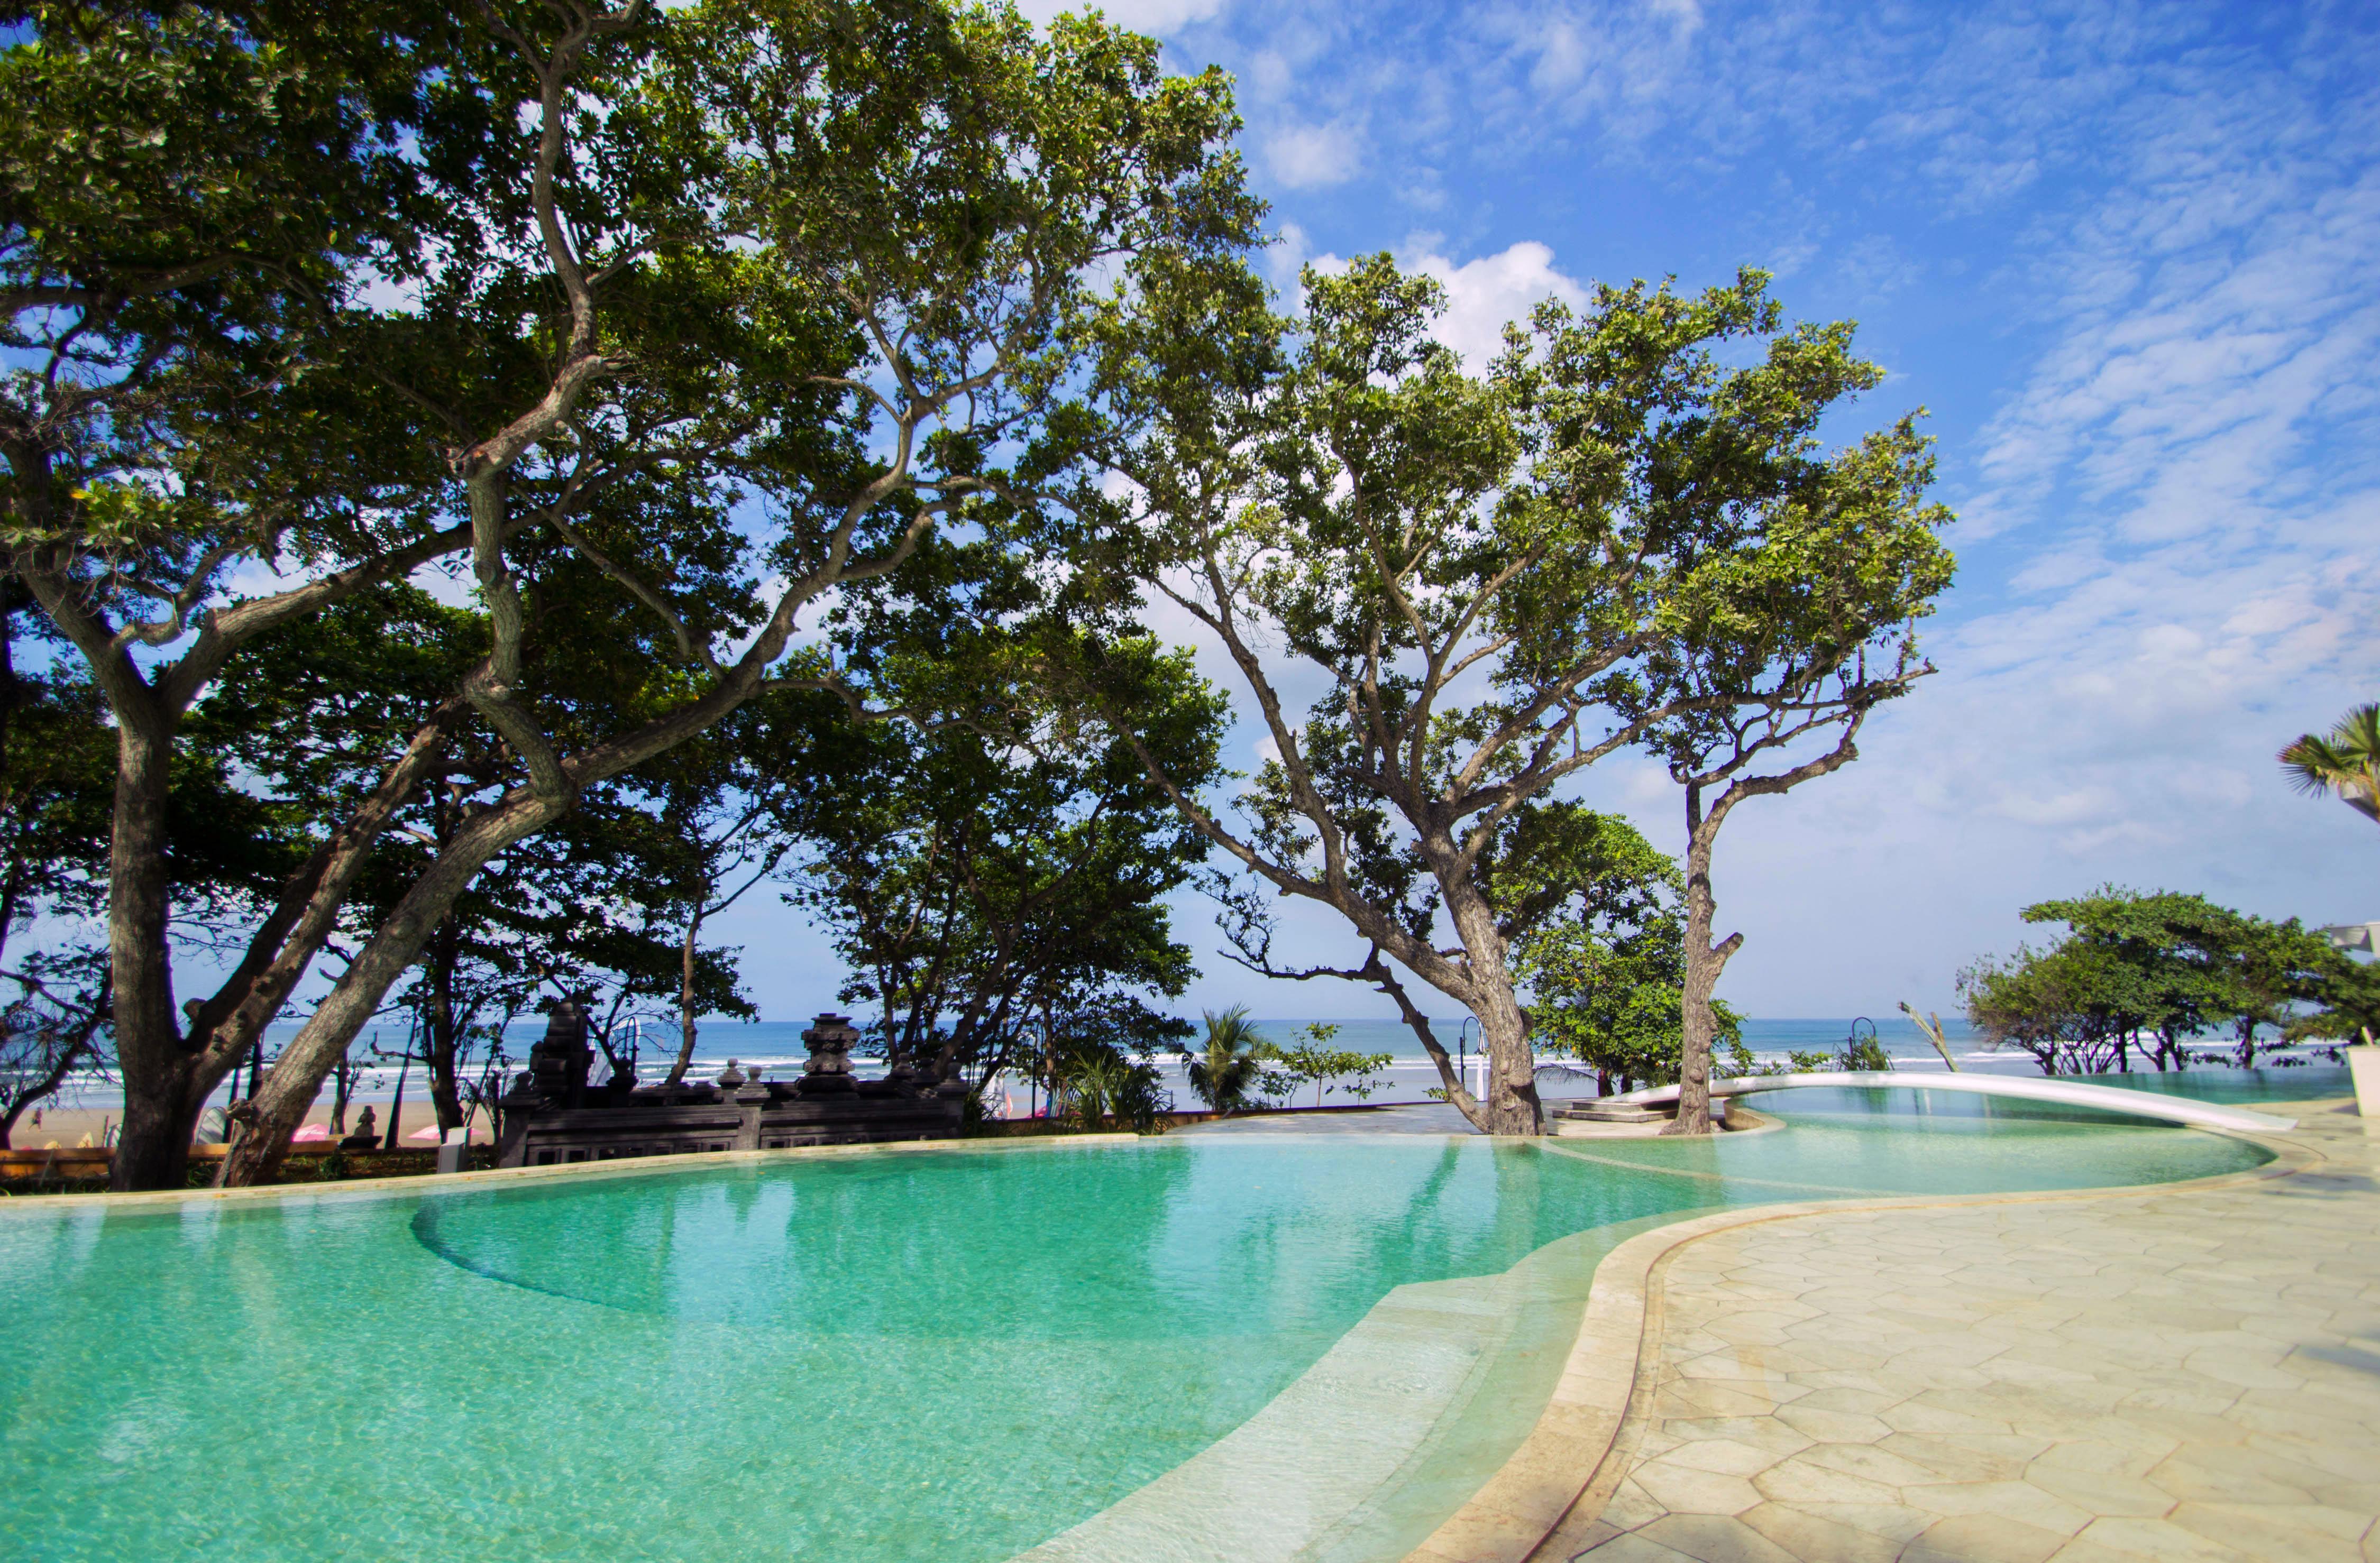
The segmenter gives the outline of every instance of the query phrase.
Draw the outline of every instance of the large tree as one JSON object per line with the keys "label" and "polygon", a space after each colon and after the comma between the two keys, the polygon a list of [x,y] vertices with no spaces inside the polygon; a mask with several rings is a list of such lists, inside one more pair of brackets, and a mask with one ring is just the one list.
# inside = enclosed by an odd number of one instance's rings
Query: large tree
{"label": "large tree", "polygon": [[[836,588],[895,569],[936,526],[995,527],[1018,495],[1001,454],[1028,447],[1062,391],[1066,324],[1094,268],[1153,240],[1236,244],[1252,214],[1217,143],[1231,123],[1220,78],[1164,79],[1152,43],[1092,22],[1061,22],[1045,40],[1012,14],[917,6],[722,2],[667,13],[629,3],[370,9],[326,34],[305,6],[29,12],[32,40],[13,52],[8,305],[19,336],[52,357],[18,379],[7,429],[9,538],[18,567],[91,666],[121,733],[111,943],[128,1107],[119,1187],[176,1182],[197,1105],[288,996],[341,921],[376,842],[467,721],[492,731],[510,764],[456,803],[461,822],[365,938],[275,1069],[224,1170],[231,1182],[269,1176],[322,1080],[481,869],[566,813],[586,791],[662,753],[774,685],[839,685],[838,672],[795,646],[796,615]],[[230,655],[254,636],[449,554],[464,559],[486,648],[289,883],[228,982],[180,1024],[173,1004],[157,781],[186,716]],[[543,652],[625,622],[637,698],[573,699],[573,667]]]}
{"label": "large tree", "polygon": [[[790,899],[822,922],[853,975],[842,996],[873,1011],[871,1028],[891,1066],[968,1073],[980,1084],[1030,1056],[1045,1068],[1077,1032],[1167,1043],[1175,1033],[1148,1002],[1178,996],[1194,974],[1189,951],[1173,938],[1164,897],[1189,881],[1208,848],[1145,771],[1135,744],[1196,787],[1217,774],[1221,705],[1180,653],[1166,652],[1147,637],[1109,634],[1099,654],[1111,664],[1133,664],[1142,695],[1129,737],[1062,709],[1027,701],[1011,706],[996,736],[965,723],[871,724],[846,740],[841,763],[799,797],[802,884]],[[933,682],[969,681],[992,649],[980,645]]]}
{"label": "large tree", "polygon": [[2028,905],[2022,915],[2029,924],[2064,924],[2068,931],[2044,950],[2022,947],[2007,961],[1981,959],[1960,975],[1971,1019],[1988,1037],[2026,1048],[2047,1073],[2129,1069],[2136,1053],[2160,1072],[2189,1066],[2191,1040],[2208,1032],[2229,1032],[2234,1064],[2252,1068],[2265,1029],[2276,1042],[2307,1033],[2309,1017],[2320,1016],[2333,1036],[2365,1023],[2340,1019],[2370,1006],[2364,969],[2293,918],[2278,923],[2222,907],[2192,893],[2134,891],[2109,884],[2086,894]]}
{"label": "large tree", "polygon": [[[486,863],[565,814],[583,790],[664,753],[771,687],[851,687],[835,668],[794,648],[796,615],[809,603],[894,571],[938,526],[996,529],[1023,495],[999,453],[1029,451],[1062,387],[1071,321],[1095,268],[1148,242],[1236,245],[1253,214],[1215,146],[1231,123],[1220,77],[1163,78],[1151,42],[1091,21],[1061,20],[1044,39],[1013,13],[726,1],[650,19],[635,3],[616,12],[575,9],[494,28],[539,106],[537,152],[521,196],[523,259],[446,280],[461,298],[510,307],[515,276],[544,277],[566,307],[552,317],[555,365],[534,402],[489,402],[486,384],[419,374],[411,393],[465,442],[453,462],[470,520],[474,580],[492,645],[461,693],[519,759],[371,936],[289,1048],[258,1101],[260,1130],[225,1158],[229,1181],[269,1174],[328,1069],[455,899]],[[531,641],[575,627],[537,624],[535,591],[545,559],[604,576],[651,634],[652,693],[614,721],[542,703],[524,678]],[[615,33],[627,46],[599,64],[597,48]]]}
{"label": "large tree", "polygon": [[419,225],[433,163],[472,163],[489,120],[441,17],[384,15],[268,2],[249,6],[43,5],[9,7],[16,40],[0,61],[10,112],[0,123],[0,327],[12,352],[0,403],[0,535],[11,565],[82,663],[115,730],[107,945],[113,1019],[128,1097],[117,1186],[177,1185],[195,1112],[224,1072],[247,1053],[305,966],[378,823],[367,813],[303,859],[225,985],[182,1013],[174,1001],[169,938],[174,920],[172,796],[188,715],[230,655],[256,636],[466,543],[468,528],[427,513],[414,497],[437,459],[370,404],[325,414],[325,316],[374,281],[398,290],[418,273]]}
{"label": "large tree", "polygon": [[[1682,1046],[1676,1134],[1708,1134],[1713,1045],[1721,1024],[1715,987],[1743,936],[1717,937],[1714,863],[1721,827],[1749,798],[1779,796],[1852,762],[1869,715],[1934,670],[1920,657],[1915,625],[1951,582],[1954,562],[1937,535],[1951,513],[1925,498],[1935,471],[1930,444],[1911,416],[1831,453],[1815,433],[1821,421],[1884,378],[1881,367],[1854,357],[1847,322],[1780,332],[1779,314],[1755,287],[1742,288],[1683,342],[1678,366],[1692,400],[1666,431],[1670,455],[1658,492],[1682,539],[1659,637],[1616,703],[1623,714],[1650,723],[1644,740],[1682,789],[1685,831],[1686,914]],[[1548,355],[1554,397],[1592,408],[1608,381],[1602,363],[1636,350],[1633,342],[1582,330],[1574,352]],[[1769,339],[1761,363],[1723,370],[1711,347],[1735,335]]]}
{"label": "large tree", "polygon": [[[1787,331],[1756,273],[1694,297],[1642,286],[1600,290],[1584,315],[1548,306],[1483,380],[1429,336],[1442,290],[1378,257],[1333,276],[1308,271],[1301,316],[1280,320],[1252,276],[1160,257],[1135,273],[1146,307],[1111,331],[1105,370],[1137,422],[1111,459],[1106,560],[1174,604],[1220,643],[1253,697],[1269,753],[1234,818],[1172,782],[1177,804],[1246,874],[1231,905],[1239,955],[1269,975],[1364,981],[1390,995],[1439,1072],[1447,1096],[1483,1131],[1521,1135],[1540,1131],[1530,1043],[1488,854],[1518,810],[1548,798],[1597,760],[1722,697],[1692,680],[1730,575],[1780,598],[1820,598],[1843,555],[1782,523],[1779,475],[1830,471],[1809,458],[1810,426],[1862,380],[1838,327]],[[1284,965],[1273,958],[1272,907],[1283,896],[1321,904],[1346,919],[1365,954],[1342,964]],[[1476,1015],[1489,1063],[1487,1100],[1474,1099],[1400,974],[1411,974]],[[1129,705],[1131,687],[1091,668],[1084,677],[1114,709]],[[1871,464],[1917,460],[1911,440],[1859,448]],[[1286,691],[1318,683],[1325,691],[1299,721]],[[1723,370],[1719,357],[1766,346],[1759,362]],[[1909,466],[1899,494],[1923,485],[1923,468]]]}

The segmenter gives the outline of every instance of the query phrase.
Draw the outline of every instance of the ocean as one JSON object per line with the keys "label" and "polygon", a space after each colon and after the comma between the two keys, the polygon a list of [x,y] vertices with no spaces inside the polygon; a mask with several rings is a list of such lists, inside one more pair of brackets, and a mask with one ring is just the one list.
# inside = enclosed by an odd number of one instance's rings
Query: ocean
{"label": "ocean", "polygon": [[[700,1079],[717,1074],[733,1060],[747,1070],[757,1064],[781,1078],[798,1071],[808,1053],[798,1036],[811,1023],[805,1021],[703,1024],[690,1073]],[[1438,1082],[1438,1073],[1411,1031],[1399,1020],[1340,1018],[1330,1046],[1342,1050],[1391,1056],[1369,1101],[1419,1101]],[[1744,1036],[1762,1061],[1783,1060],[1790,1051],[1832,1049],[1842,1045],[1855,1023],[1849,1018],[1747,1021]],[[1874,1018],[1878,1037],[1892,1056],[1917,1063],[1937,1060],[1932,1048],[1904,1017]],[[640,1078],[656,1078],[675,1054],[675,1029],[648,1025],[637,1033]],[[1476,1024],[1460,1016],[1432,1019],[1434,1034],[1460,1060],[1476,1060]],[[2023,1055],[1981,1053],[1971,1027],[1962,1020],[1944,1020],[1953,1048],[1979,1061],[2033,1067]],[[398,1071],[394,1062],[367,1072],[357,1100],[386,1100],[395,1091]],[[1258,1018],[1255,1024],[1270,1040],[1284,1046],[1296,1042],[1308,1019]],[[516,1022],[508,1034],[509,1052],[521,1059],[545,1028],[542,1017]],[[1196,1106],[1178,1058],[1157,1059],[1179,1106]],[[401,1024],[367,1028],[359,1052],[376,1036],[392,1052],[405,1045]],[[284,1023],[268,1029],[268,1052],[297,1036],[298,1023]],[[92,1085],[78,1103],[99,1108],[119,1099],[104,1086]],[[1343,1087],[1325,1087],[1324,1106],[1359,1100]],[[1591,1083],[1572,1091],[1548,1081],[1548,1095],[1592,1094]],[[1021,1112],[1031,1097],[1020,1082],[1011,1093]],[[419,1093],[421,1074],[418,1065],[408,1073],[407,1095]],[[1297,1106],[1312,1105],[1316,1097],[1310,1085],[1297,1094]]]}
{"label": "ocean", "polygon": [[[1831,1051],[1840,1048],[1859,1022],[1873,1023],[1877,1039],[1900,1067],[1940,1067],[1937,1054],[1906,1016],[1747,1020],[1743,1036],[1760,1062],[1782,1062],[1792,1051]],[[1320,1105],[1421,1101],[1439,1082],[1438,1073],[1409,1029],[1397,1020],[1344,1018],[1330,1044],[1336,1049],[1390,1056],[1368,1098],[1360,1098],[1343,1085],[1324,1087]],[[809,1022],[709,1023],[702,1025],[690,1075],[709,1079],[733,1060],[748,1070],[756,1065],[782,1079],[798,1071],[808,1053],[799,1036]],[[1963,1019],[1944,1018],[1945,1035],[1962,1067],[2033,1074],[2036,1068],[2022,1051],[1988,1049]],[[637,1034],[639,1078],[656,1079],[675,1055],[675,1029],[647,1024]],[[1477,1077],[1476,1024],[1453,1017],[1432,1019],[1435,1035]],[[110,1083],[89,1079],[70,1085],[55,1106],[97,1109],[121,1108],[121,1092]],[[354,1100],[387,1102],[397,1090],[399,1069],[395,1060],[367,1070]],[[1197,1107],[1179,1058],[1166,1054],[1156,1060],[1178,1107]],[[1308,1019],[1259,1018],[1256,1026],[1276,1044],[1293,1044]],[[510,1053],[522,1060],[545,1026],[540,1017],[517,1022],[509,1033]],[[403,1047],[407,1034],[401,1024],[367,1027],[358,1053],[377,1043],[392,1051]],[[1582,1074],[1573,1084],[1546,1075],[1541,1084],[1548,1097],[1594,1094],[1593,1077]],[[1022,1114],[1038,1102],[1030,1086],[1013,1081],[1009,1097],[1013,1110]],[[299,1023],[286,1022],[268,1028],[267,1054],[297,1036]],[[424,1078],[418,1063],[406,1072],[407,1099],[421,1100]],[[1311,1085],[1297,1092],[1294,1106],[1317,1105]],[[222,1103],[235,1092],[229,1080],[213,1099]],[[855,1060],[863,1074],[871,1072],[868,1060]]]}

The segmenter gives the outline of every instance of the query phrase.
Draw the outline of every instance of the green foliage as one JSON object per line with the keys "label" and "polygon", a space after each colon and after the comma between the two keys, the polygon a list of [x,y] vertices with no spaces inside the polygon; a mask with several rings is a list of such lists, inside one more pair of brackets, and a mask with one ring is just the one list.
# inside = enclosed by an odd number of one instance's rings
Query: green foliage
{"label": "green foliage", "polygon": [[[1160,1026],[1139,995],[1177,996],[1194,974],[1189,950],[1174,939],[1162,897],[1188,880],[1207,849],[1144,769],[1125,735],[1012,687],[996,732],[972,720],[851,725],[788,795],[786,823],[802,837],[799,888],[787,898],[822,921],[855,974],[843,997],[875,1008],[874,1034],[893,1061],[941,1056],[980,1081],[1039,1045],[1038,1037],[1089,1026]],[[1116,636],[1102,655],[1136,663],[1144,698],[1135,739],[1201,782],[1217,768],[1222,709],[1183,656],[1140,637]],[[911,648],[906,688],[922,711],[975,712],[983,703],[977,681],[1012,648],[977,640],[930,662]]]}
{"label": "green foliage", "polygon": [[2302,734],[2281,751],[2278,758],[2289,782],[2301,792],[2313,795],[2332,794],[2366,817],[2380,821],[2380,704],[2367,703],[2352,709],[2327,735]]}
{"label": "green foliage", "polygon": [[1350,1080],[1340,1090],[1366,1100],[1379,1085],[1372,1077],[1393,1061],[1393,1054],[1365,1054],[1330,1047],[1340,1027],[1327,1023],[1315,1023],[1300,1028],[1299,1040],[1288,1048],[1263,1043],[1256,1054],[1264,1063],[1278,1067],[1265,1071],[1268,1095],[1292,1095],[1298,1086],[1310,1084],[1316,1087],[1315,1106],[1321,1106],[1325,1086],[1332,1081]]}
{"label": "green foliage", "polygon": [[2024,910],[2027,922],[2068,924],[2070,933],[2045,950],[2022,947],[2007,961],[1980,960],[1960,975],[1970,1019],[1993,1043],[2016,1045],[2032,1053],[2046,1073],[2083,1073],[2127,1067],[2134,1050],[2161,1069],[2188,1066],[2187,1039],[2213,1031],[2229,1030],[2239,1066],[2253,1065],[2261,1030],[2304,1033],[2302,1007],[2368,1003],[2362,970],[2295,919],[2277,924],[2215,905],[2201,896],[2166,892],[2143,893],[2108,885],[2083,897],[2043,903]]}
{"label": "green foliage", "polygon": [[[1493,880],[1491,900],[1500,907],[1514,975],[1528,997],[1537,1047],[1581,1061],[1625,1088],[1676,1081],[1682,1042],[1682,987],[1684,974],[1683,880],[1676,866],[1622,818],[1560,802],[1526,805],[1514,811],[1480,872]],[[1720,1003],[1720,1045],[1749,1057],[1741,1041],[1739,1016]]]}
{"label": "green foliage", "polygon": [[1145,1033],[1160,1028],[1171,1041],[1171,1029],[1132,1025],[1121,1037],[1078,1015],[1055,1052],[1051,1071],[1065,1097],[1064,1116],[1075,1126],[1089,1132],[1118,1125],[1148,1133],[1171,1105],[1163,1090],[1161,1073],[1140,1048],[1155,1039]]}
{"label": "green foliage", "polygon": [[1199,1050],[1187,1054],[1186,1074],[1192,1089],[1212,1112],[1226,1114],[1245,1109],[1262,1072],[1264,1040],[1250,1020],[1245,1005],[1220,1012],[1205,1012],[1202,1017],[1205,1033]]}
{"label": "green foliage", "polygon": [[1871,1036],[1852,1037],[1834,1056],[1835,1064],[1840,1069],[1850,1072],[1879,1072],[1890,1071],[1893,1067],[1892,1060],[1877,1037]]}
{"label": "green foliage", "polygon": [[[1221,74],[1167,75],[1155,42],[1090,18],[1037,30],[1005,8],[738,0],[679,6],[330,7],[268,0],[235,6],[18,6],[0,72],[13,112],[0,133],[0,329],[8,333],[0,536],[128,731],[168,750],[219,671],[254,637],[468,549],[476,648],[440,691],[470,706],[439,783],[460,826],[449,833],[409,818],[365,880],[315,879],[339,915],[253,920],[246,962],[180,1034],[162,930],[131,929],[127,1090],[140,1102],[142,1176],[164,1176],[180,1105],[213,1082],[250,1011],[273,1012],[329,937],[363,935],[273,1093],[276,1132],[403,973],[479,871],[527,873],[538,830],[771,687],[808,687],[858,703],[888,692],[832,637],[794,645],[801,607],[890,574],[939,533],[1032,562],[1068,527],[1035,493],[1100,421],[1075,368],[1113,260],[1159,249],[1192,256],[1244,249],[1258,212],[1222,143],[1236,126]],[[359,729],[328,769],[290,786],[347,802],[407,734],[375,719],[363,680],[340,691]],[[648,927],[607,922],[587,960],[636,965]],[[149,917],[148,861],[125,866],[126,916]],[[304,812],[294,790],[270,798],[285,823]],[[677,875],[668,904],[699,906]],[[965,600],[994,620],[1014,604]]]}
{"label": "green foliage", "polygon": [[[1166,597],[1215,635],[1255,695],[1273,751],[1237,802],[1245,823],[1199,811],[1200,826],[1248,875],[1226,893],[1227,930],[1244,962],[1272,972],[1273,906],[1285,894],[1332,906],[1369,948],[1363,962],[1281,974],[1336,976],[1401,992],[1408,972],[1472,1010],[1498,1063],[1481,1123],[1515,1133],[1536,1127],[1524,1029],[1498,930],[1513,914],[1496,896],[1527,876],[1480,871],[1516,816],[1604,756],[1643,737],[1683,755],[1717,728],[1702,715],[1788,678],[1794,704],[1813,681],[1851,677],[1862,709],[1893,691],[1909,624],[1949,578],[1925,443],[1907,420],[1829,455],[1815,430],[1882,372],[1851,356],[1847,325],[1787,329],[1756,273],[1693,297],[1645,285],[1600,290],[1585,310],[1542,308],[1487,377],[1472,376],[1430,333],[1443,290],[1378,255],[1302,281],[1302,312],[1283,319],[1245,268],[1156,254],[1135,260],[1135,300],[1102,323],[1101,379],[1132,423],[1107,459],[1131,486],[1083,493],[1083,508],[1108,520],[1089,563]],[[1291,678],[1322,690],[1300,720],[1281,696]]]}
{"label": "green foliage", "polygon": [[2357,962],[2341,952],[2332,951],[2333,960],[2318,987],[2309,996],[2314,1009],[2289,1016],[2284,1026],[2284,1037],[2290,1042],[2317,1040],[2353,1043],[2380,1036],[2380,963]]}

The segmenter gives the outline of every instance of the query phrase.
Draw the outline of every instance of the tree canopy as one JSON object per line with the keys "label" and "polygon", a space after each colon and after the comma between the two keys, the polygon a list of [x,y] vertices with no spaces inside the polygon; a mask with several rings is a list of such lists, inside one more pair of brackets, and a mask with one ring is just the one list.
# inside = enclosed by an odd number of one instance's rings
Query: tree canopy
{"label": "tree canopy", "polygon": [[[1069,373],[1101,271],[1127,254],[1242,246],[1256,214],[1220,143],[1233,127],[1220,75],[1165,76],[1154,42],[1090,19],[1038,31],[1009,10],[782,0],[378,8],[336,15],[267,1],[250,6],[24,6],[4,67],[14,114],[0,147],[5,313],[16,355],[0,418],[8,563],[89,668],[121,744],[110,906],[111,981],[128,1102],[119,1186],[176,1182],[191,1117],[345,924],[381,836],[468,727],[505,760],[458,802],[459,821],[353,950],[266,1085],[225,1176],[267,1176],[322,1080],[478,876],[586,797],[773,687],[874,694],[796,623],[826,597],[898,570],[936,532],[1007,539],[1085,416]],[[199,699],[253,639],[434,563],[468,592],[481,648],[286,881],[232,983],[204,1000],[189,1027],[173,1000],[165,781]]]}
{"label": "tree canopy", "polygon": [[[1528,1134],[1540,1127],[1529,1044],[1494,883],[1479,867],[1516,812],[1632,745],[1650,744],[1697,786],[1730,785],[1712,812],[1785,782],[1737,775],[1752,756],[1826,724],[1805,697],[1825,683],[1833,709],[1863,712],[1915,676],[1907,626],[1949,579],[1925,442],[1907,419],[1830,455],[1816,445],[1817,422],[1882,373],[1851,355],[1849,326],[1788,328],[1757,273],[1693,296],[1645,285],[1600,289],[1585,311],[1544,305],[1487,376],[1473,376],[1430,332],[1444,292],[1377,255],[1335,274],[1306,271],[1300,312],[1284,318],[1245,268],[1155,258],[1134,271],[1145,309],[1117,311],[1103,332],[1102,377],[1129,422],[1105,458],[1117,478],[1081,503],[1107,520],[1094,561],[1173,604],[1219,643],[1256,701],[1269,754],[1231,811],[1169,782],[1175,802],[1245,874],[1229,903],[1239,958],[1270,975],[1363,981],[1394,998],[1457,1105],[1483,1130]],[[1293,969],[1273,961],[1270,907],[1282,895],[1327,905],[1346,920],[1361,958]],[[1488,1099],[1475,1101],[1410,992],[1407,973],[1476,1015],[1490,1063]],[[1108,709],[1130,704],[1131,685],[1092,666],[1082,676]],[[1301,718],[1282,695],[1291,678],[1324,689]]]}
{"label": "tree canopy", "polygon": [[2046,1073],[2086,1073],[2130,1068],[2134,1053],[2159,1071],[2189,1067],[2191,1041],[2208,1033],[2228,1033],[2229,1062],[2252,1067],[2260,1047],[2306,1034],[2314,1013],[2341,1020],[2368,1007],[2373,986],[2362,968],[2294,919],[2277,923],[2223,908],[2198,895],[2162,891],[2145,893],[2110,885],[2079,897],[2036,903],[2023,910],[2026,922],[2066,925],[2070,932],[2044,950],[2021,947],[2012,958],[1978,960],[1959,976],[1970,1020],[1988,1039],[2030,1051]]}

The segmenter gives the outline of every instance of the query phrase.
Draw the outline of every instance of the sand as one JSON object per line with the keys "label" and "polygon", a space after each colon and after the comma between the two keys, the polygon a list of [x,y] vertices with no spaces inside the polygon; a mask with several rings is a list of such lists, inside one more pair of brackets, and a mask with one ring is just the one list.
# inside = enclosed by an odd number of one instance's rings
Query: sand
{"label": "sand", "polygon": [[[99,1144],[103,1125],[121,1121],[121,1109],[78,1108],[45,1110],[38,1126],[30,1111],[18,1120],[9,1148],[21,1150],[48,1148],[53,1143],[60,1148],[75,1148],[88,1133],[93,1145]],[[403,1105],[399,1144],[406,1148],[430,1148],[434,1142],[407,1140],[404,1136],[436,1123],[431,1102],[409,1096]],[[384,1101],[350,1105],[346,1124],[352,1132],[364,1104],[374,1109],[376,1132],[385,1134],[390,1106]],[[470,1137],[475,1144],[492,1142],[484,1118],[472,1122]],[[329,1125],[331,1114],[328,1105],[318,1105],[308,1116],[306,1122]]]}

